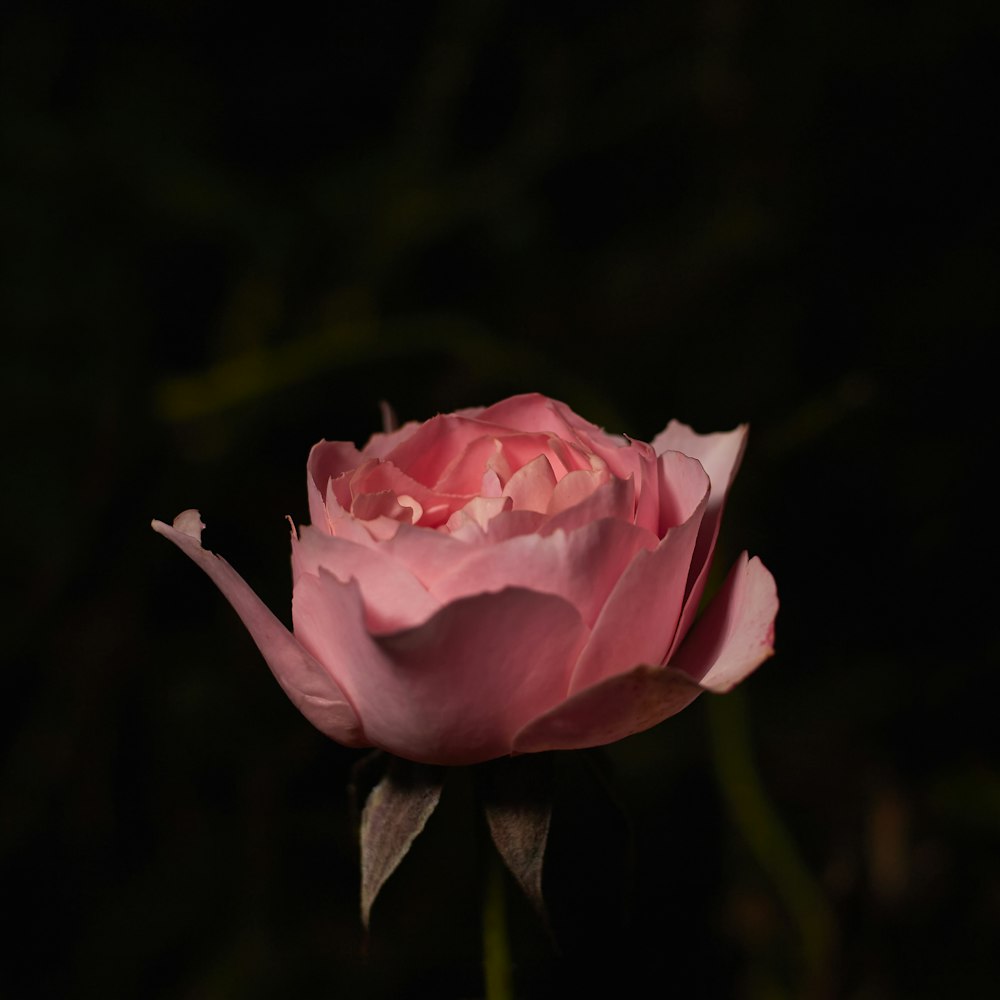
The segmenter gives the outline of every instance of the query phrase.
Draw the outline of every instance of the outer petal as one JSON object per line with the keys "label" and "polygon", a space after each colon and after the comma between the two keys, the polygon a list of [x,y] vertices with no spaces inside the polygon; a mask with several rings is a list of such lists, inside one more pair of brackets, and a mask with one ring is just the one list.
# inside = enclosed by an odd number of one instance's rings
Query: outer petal
{"label": "outer petal", "polygon": [[333,532],[330,515],[324,503],[325,488],[322,492],[311,474],[307,474],[307,489],[310,520],[314,526],[329,533]]}
{"label": "outer petal", "polygon": [[[708,474],[699,461],[679,452],[673,451],[660,455],[657,460],[659,512],[658,516],[660,537],[664,537],[669,530],[684,523],[690,518],[695,507],[704,500],[705,513],[710,507],[713,495]],[[706,515],[703,511],[702,526]]]}
{"label": "outer petal", "polygon": [[365,462],[360,452],[349,442],[330,441],[322,440],[312,447],[307,462],[307,476],[309,497],[310,517],[313,524],[324,529],[329,522],[322,506],[330,480],[358,467]]}
{"label": "outer petal", "polygon": [[512,537],[539,532],[544,518],[536,512],[507,510],[489,519],[484,530],[473,521],[471,526],[477,530],[468,532],[468,538],[440,530],[433,531],[402,523],[394,537],[378,543],[371,543],[405,567],[428,590],[433,590],[439,580],[453,573],[458,565],[480,547],[497,545]]}
{"label": "outer petal", "polygon": [[441,530],[430,530],[408,524],[401,524],[394,537],[378,544],[376,546],[408,570],[425,588],[431,588],[439,578],[453,571],[455,565],[470,553],[470,545]]}
{"label": "outer petal", "polygon": [[671,665],[665,668],[642,665],[582,690],[528,725],[514,737],[514,751],[526,753],[555,749],[573,749],[607,744],[652,727],[687,706],[703,691],[723,692],[730,689],[773,653],[773,624],[778,605],[773,579],[757,558],[747,561],[745,554],[738,561],[722,589]]}
{"label": "outer petal", "polygon": [[545,516],[536,511],[511,509],[502,512],[490,520],[486,528],[486,538],[488,543],[495,544],[516,536],[535,532],[548,533],[542,531],[548,527],[545,521]]}
{"label": "outer petal", "polygon": [[670,662],[671,666],[683,672],[709,690],[720,692],[728,691],[773,654],[774,624],[779,605],[775,580],[757,557],[748,560],[745,551],[733,566],[724,585]]}
{"label": "outer petal", "polygon": [[617,519],[605,519],[579,528],[572,532],[557,531],[548,535],[528,534],[513,537],[499,544],[479,548],[454,567],[452,572],[436,581],[432,590],[433,596],[443,604],[461,597],[517,586],[563,597],[577,608],[588,627],[593,624],[617,582],[640,550],[656,548],[657,540],[652,533]]}
{"label": "outer petal", "polygon": [[726,498],[741,463],[746,446],[748,425],[743,424],[728,432],[721,432],[702,435],[683,423],[672,420],[662,432],[651,443],[659,456],[669,451],[678,451],[700,461],[709,477],[712,485],[712,496],[707,509],[697,555],[708,560],[718,532],[719,523]]}
{"label": "outer petal", "polygon": [[302,526],[300,538],[292,538],[293,579],[297,580],[304,572],[318,577],[321,569],[330,572],[343,583],[352,578],[358,581],[364,601],[366,624],[371,631],[387,632],[414,626],[427,620],[438,609],[439,604],[404,566],[394,560],[378,547],[370,547],[327,535],[309,526]]}
{"label": "outer petal", "polygon": [[511,753],[514,735],[529,720],[548,711],[564,698],[569,674],[587,632],[574,608],[560,598],[518,588],[462,599],[440,610],[421,627],[375,638],[365,630],[360,596],[356,583],[343,584],[322,570],[319,578],[303,576],[295,588],[293,606],[296,634],[315,656],[344,679],[344,685],[364,720],[367,738],[397,756],[426,763],[468,765]]}
{"label": "outer petal", "polygon": [[671,421],[665,430],[654,439],[653,446],[659,455],[667,451],[679,451],[701,461],[712,483],[712,493],[699,534],[698,542],[694,553],[689,581],[689,589],[674,646],[681,641],[689,629],[697,612],[707,579],[727,495],[742,460],[746,445],[748,425],[740,425],[732,431],[700,435],[682,422]]}
{"label": "outer petal", "polygon": [[[343,515],[343,510],[330,489],[331,480],[362,463],[363,458],[352,444],[322,440],[312,447],[307,462],[307,484],[310,518],[314,526],[333,533],[332,520],[338,515]],[[333,496],[333,507],[326,506],[328,496]]]}
{"label": "outer petal", "polygon": [[700,461],[711,479],[714,497],[711,508],[712,512],[724,502],[724,497],[737,472],[745,450],[749,426],[743,423],[731,431],[705,434],[699,434],[686,424],[672,420],[663,431],[654,438],[652,445],[658,456],[667,451],[679,451]]}
{"label": "outer petal", "polygon": [[370,746],[357,714],[334,675],[309,654],[225,560],[201,546],[200,535],[203,526],[197,511],[189,510],[177,516],[172,527],[157,520],[152,521],[153,529],[173,542],[207,573],[229,601],[247,628],[278,682],[295,705],[315,727],[338,742],[350,746]]}
{"label": "outer petal", "polygon": [[577,749],[608,744],[652,727],[690,704],[703,689],[680,671],[667,668],[641,666],[604,680],[574,695],[549,712],[531,722],[514,737],[514,749],[518,754],[559,749]]}
{"label": "outer petal", "polygon": [[674,638],[685,599],[689,568],[709,494],[709,481],[697,461],[678,455],[674,461],[686,467],[686,473],[675,477],[676,484],[684,489],[684,521],[669,530],[655,550],[639,552],[619,580],[603,608],[574,673],[570,691],[576,692],[639,664],[659,664],[663,662]]}

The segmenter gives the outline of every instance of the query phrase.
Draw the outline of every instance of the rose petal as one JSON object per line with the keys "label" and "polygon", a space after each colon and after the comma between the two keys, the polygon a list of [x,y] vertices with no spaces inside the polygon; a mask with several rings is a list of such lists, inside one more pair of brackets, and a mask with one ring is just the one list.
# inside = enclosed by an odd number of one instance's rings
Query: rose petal
{"label": "rose petal", "polygon": [[513,499],[513,510],[530,510],[544,513],[549,505],[556,483],[556,478],[550,463],[545,455],[540,455],[520,468],[511,476],[504,488],[503,496]]}
{"label": "rose petal", "polygon": [[[540,530],[545,533],[560,529],[571,531],[586,524],[605,518],[615,518],[632,524],[634,513],[634,481],[631,477],[624,480],[612,476],[603,484],[599,486],[587,497],[575,505],[559,512],[550,518]],[[600,473],[587,473],[592,476]]]}
{"label": "rose petal", "polygon": [[364,521],[372,520],[376,518],[383,517],[407,523],[413,523],[413,508],[409,506],[405,507],[398,502],[397,495],[389,489],[375,493],[360,493],[355,497],[351,507],[351,512],[354,517]]}
{"label": "rose petal", "polygon": [[[322,531],[357,543],[371,543],[373,539],[370,531],[371,521],[365,524],[346,512],[337,499],[334,489],[334,481],[330,480],[327,485],[325,499],[319,502],[322,512],[322,522],[317,522],[313,514],[313,526]],[[315,501],[313,494],[314,484],[310,483],[310,509],[311,515]]]}
{"label": "rose petal", "polygon": [[519,447],[528,451],[517,464],[522,464],[540,451],[532,439],[540,430],[548,435],[547,449],[558,459],[567,471],[592,468],[592,456],[595,451],[603,455],[603,448],[623,447],[628,443],[620,436],[609,435],[600,428],[581,417],[565,404],[536,393],[529,393],[508,398],[484,410],[480,417],[525,433],[522,439],[514,436],[504,437],[505,443],[512,449]]}
{"label": "rose petal", "polygon": [[545,513],[551,517],[579,504],[592,495],[597,488],[605,483],[611,478],[609,473],[589,470],[574,470],[561,478],[554,488]]}
{"label": "rose petal", "polygon": [[479,495],[485,498],[497,498],[502,496],[503,490],[503,485],[500,478],[494,469],[490,468],[482,475],[480,487]]}
{"label": "rose petal", "polygon": [[700,461],[711,481],[712,491],[702,524],[692,563],[688,592],[676,638],[677,643],[684,637],[696,616],[707,578],[716,542],[725,501],[745,451],[748,425],[740,425],[732,431],[701,435],[679,421],[671,421],[665,430],[654,439],[653,448],[661,455],[669,450],[681,452]]}
{"label": "rose petal", "polygon": [[660,537],[664,537],[669,530],[688,521],[698,506],[704,501],[706,513],[712,499],[708,475],[698,460],[676,451],[661,454],[657,460],[659,487],[658,493],[659,505],[658,523]]}
{"label": "rose petal", "polygon": [[[455,538],[446,531],[433,530],[402,524],[392,539],[378,544],[379,548],[402,566],[426,588],[430,589],[441,576],[453,571],[455,565],[468,556],[469,546],[463,541]],[[480,542],[486,538],[480,533]]]}
{"label": "rose petal", "polygon": [[528,393],[510,397],[484,409],[480,415],[480,419],[498,424],[509,428],[532,433],[546,432],[566,441],[575,440],[576,434],[566,415],[573,412],[568,408],[538,393]]}
{"label": "rose petal", "polygon": [[377,432],[371,435],[361,452],[365,459],[382,459],[394,449],[414,434],[421,427],[422,421],[408,421],[394,430],[389,431]]}
{"label": "rose petal", "polygon": [[681,671],[660,667],[641,666],[606,679],[574,695],[524,727],[514,738],[514,749],[518,754],[561,749],[577,749],[609,744],[650,728],[689,705],[703,689]]}
{"label": "rose petal", "polygon": [[[345,473],[351,472],[364,461],[352,444],[322,440],[312,447],[307,462],[307,486],[311,523],[322,529],[329,528],[334,517],[345,513],[336,497],[336,490],[332,484],[334,480],[341,480],[346,497],[347,491]],[[331,504],[330,495],[334,498]]]}
{"label": "rose petal", "polygon": [[491,470],[498,476],[501,484],[508,479],[512,471],[503,452],[502,445],[499,439],[491,435],[483,435],[470,442],[466,448],[450,462],[434,486],[435,492],[460,495],[475,495],[478,491],[485,470]]}
{"label": "rose petal", "polygon": [[687,492],[686,506],[699,491],[701,498],[686,521],[670,529],[654,551],[640,551],[619,580],[601,612],[574,673],[570,691],[576,692],[638,664],[661,664],[670,649],[684,605],[690,564],[709,497],[709,480],[696,460],[678,456],[676,462],[687,467],[686,473],[677,477],[676,484]]}
{"label": "rose petal", "polygon": [[711,554],[702,551],[707,547],[711,547],[714,543],[726,497],[738,470],[746,447],[748,425],[740,425],[730,432],[721,432],[702,435],[683,423],[671,421],[665,430],[654,438],[652,445],[658,455],[671,451],[678,451],[700,461],[710,479],[712,486],[712,494],[703,524],[704,541],[699,541],[699,556]]}
{"label": "rose petal", "polygon": [[321,489],[325,486],[326,481],[356,468],[364,463],[366,459],[351,442],[337,441],[329,441],[324,439],[316,443],[311,449],[307,462],[307,467],[314,480]]}
{"label": "rose petal", "polygon": [[279,683],[293,703],[318,730],[346,746],[370,746],[358,716],[333,673],[314,659],[264,604],[248,585],[225,560],[201,546],[199,538],[190,531],[192,518],[198,519],[197,511],[187,511],[177,517],[174,528],[157,520],[152,521],[153,529],[173,542],[206,572],[237,612]]}
{"label": "rose petal", "polygon": [[[640,550],[653,548],[658,544],[655,535],[619,520],[607,519],[586,525],[571,533],[559,531],[547,535],[527,534],[475,550],[454,566],[452,572],[437,579],[431,592],[441,604],[478,593],[499,591],[505,587],[517,586],[561,596],[577,608],[586,624],[592,625],[618,580]],[[668,646],[664,642],[661,657]]]}
{"label": "rose petal", "polygon": [[612,473],[622,479],[633,478],[635,483],[636,507],[634,517],[635,523],[652,531],[657,531],[659,520],[657,457],[650,445],[621,436],[612,437],[600,431],[596,438],[588,435],[584,438],[585,444],[605,463]]}
{"label": "rose petal", "polygon": [[404,472],[418,482],[426,489],[432,489],[441,479],[456,455],[461,454],[474,442],[502,430],[480,420],[464,418],[451,414],[437,416],[425,422],[416,431],[386,455],[385,460]]}
{"label": "rose petal", "polygon": [[678,451],[700,460],[715,485],[729,484],[737,471],[745,449],[748,425],[743,423],[730,431],[701,434],[679,420],[672,420],[650,443],[658,455],[668,451]]}
{"label": "rose petal", "polygon": [[542,433],[509,432],[500,437],[504,456],[510,468],[516,471],[541,456],[545,456],[552,468],[557,479],[568,472],[578,469],[591,469],[590,459],[582,450],[571,444],[561,448],[553,446],[557,439]]}
{"label": "rose petal", "polygon": [[491,544],[495,544],[516,536],[537,532],[545,533],[541,531],[545,523],[545,516],[537,511],[511,509],[502,512],[490,520],[486,530],[486,541]]}
{"label": "rose petal", "polygon": [[424,511],[423,524],[428,527],[436,527],[446,522],[451,513],[466,502],[467,497],[449,497],[435,492],[412,477],[388,459],[362,467],[351,479],[350,486],[352,496],[355,500],[360,496],[388,491],[396,495],[405,495],[417,501]]}
{"label": "rose petal", "polygon": [[671,666],[683,672],[709,690],[720,692],[728,691],[773,654],[774,624],[779,604],[774,578],[757,557],[748,560],[745,551],[733,566],[724,585],[670,661]]}
{"label": "rose petal", "polygon": [[325,505],[325,526],[332,535],[360,544],[371,546],[382,542],[394,536],[402,524],[408,522],[385,516],[376,516],[366,520],[359,519],[344,509],[337,497],[335,488],[339,483],[342,488],[348,479],[343,476],[328,483]]}
{"label": "rose petal", "polygon": [[558,476],[575,471],[586,471],[591,472],[603,470],[595,470],[591,456],[578,444],[573,441],[566,441],[554,436],[550,436],[547,441],[547,451]]}
{"label": "rose petal", "polygon": [[329,571],[343,583],[356,578],[360,587],[365,608],[366,624],[370,631],[386,632],[414,626],[427,620],[440,605],[403,565],[393,559],[380,547],[370,547],[327,535],[309,526],[302,526],[300,538],[292,538],[293,579],[297,581],[302,574],[307,573],[318,577],[321,570]]}
{"label": "rose petal", "polygon": [[427,763],[457,765],[475,763],[511,753],[514,734],[530,719],[549,710],[564,697],[569,674],[587,632],[574,608],[558,597],[517,588],[466,598],[444,607],[420,627],[374,638],[364,629],[361,596],[356,582],[344,584],[322,570],[319,577],[302,576],[296,586],[292,605],[297,637],[317,658],[344,678],[344,685],[363,718],[369,741],[398,756]]}
{"label": "rose petal", "polygon": [[492,519],[505,511],[512,509],[512,498],[502,496],[492,497],[477,496],[473,498],[460,509],[450,516],[446,526],[450,534],[454,537],[479,542]]}
{"label": "rose petal", "polygon": [[330,513],[324,501],[325,490],[321,491],[310,473],[307,477],[307,488],[309,512],[311,523],[320,530],[324,530],[333,534],[332,519]]}
{"label": "rose petal", "polygon": [[321,440],[312,447],[307,462],[307,477],[315,485],[321,496],[326,494],[327,485],[329,481],[354,470],[365,463],[365,459],[352,443],[346,442]]}

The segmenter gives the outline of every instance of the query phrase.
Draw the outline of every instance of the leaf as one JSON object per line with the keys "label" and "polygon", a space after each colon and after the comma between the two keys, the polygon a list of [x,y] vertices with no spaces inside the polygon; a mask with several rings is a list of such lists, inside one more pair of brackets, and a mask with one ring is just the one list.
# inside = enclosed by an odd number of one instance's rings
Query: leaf
{"label": "leaf", "polygon": [[369,794],[362,810],[360,832],[361,860],[361,916],[364,927],[368,929],[371,909],[382,887],[399,865],[439,803],[445,772],[445,768],[419,764],[391,756],[385,773]]}
{"label": "leaf", "polygon": [[484,809],[494,845],[518,884],[542,919],[547,920],[542,888],[543,865],[552,812],[553,769],[552,754],[545,753],[524,755],[500,759],[483,766],[481,786]]}

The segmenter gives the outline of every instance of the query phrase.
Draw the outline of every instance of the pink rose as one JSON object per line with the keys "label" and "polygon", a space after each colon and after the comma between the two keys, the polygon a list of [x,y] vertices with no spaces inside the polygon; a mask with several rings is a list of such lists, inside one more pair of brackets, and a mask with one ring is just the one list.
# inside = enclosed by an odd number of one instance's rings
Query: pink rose
{"label": "pink rose", "polygon": [[758,559],[741,555],[705,614],[695,623],[726,496],[744,450],[747,428],[702,436],[674,420],[650,445],[604,432],[559,402],[532,393],[376,434],[361,451],[348,442],[319,442],[307,462],[311,525],[292,532],[293,636],[226,561],[201,547],[198,511],[182,512],[171,526],[154,520],[153,528],[173,541],[208,573],[239,614],[283,689],[302,713],[322,732],[348,746],[377,746],[403,758],[434,764],[469,764],[511,754],[602,745],[649,728],[683,708],[703,691],[727,692],[771,654],[778,601],[773,577]]}

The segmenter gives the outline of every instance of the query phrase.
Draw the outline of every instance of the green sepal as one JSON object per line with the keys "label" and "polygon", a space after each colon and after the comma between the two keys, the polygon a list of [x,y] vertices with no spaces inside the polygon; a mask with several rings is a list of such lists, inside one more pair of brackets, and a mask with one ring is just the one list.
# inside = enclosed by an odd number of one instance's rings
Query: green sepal
{"label": "green sepal", "polygon": [[481,766],[479,776],[480,793],[487,822],[494,845],[516,882],[546,925],[547,917],[542,888],[544,858],[552,816],[553,784],[553,754],[541,753],[500,759]]}
{"label": "green sepal", "polygon": [[361,876],[361,917],[364,927],[368,929],[372,907],[384,884],[398,867],[437,806],[441,795],[446,769],[442,767],[418,764],[385,754],[386,762],[382,776],[367,795],[360,820]]}

